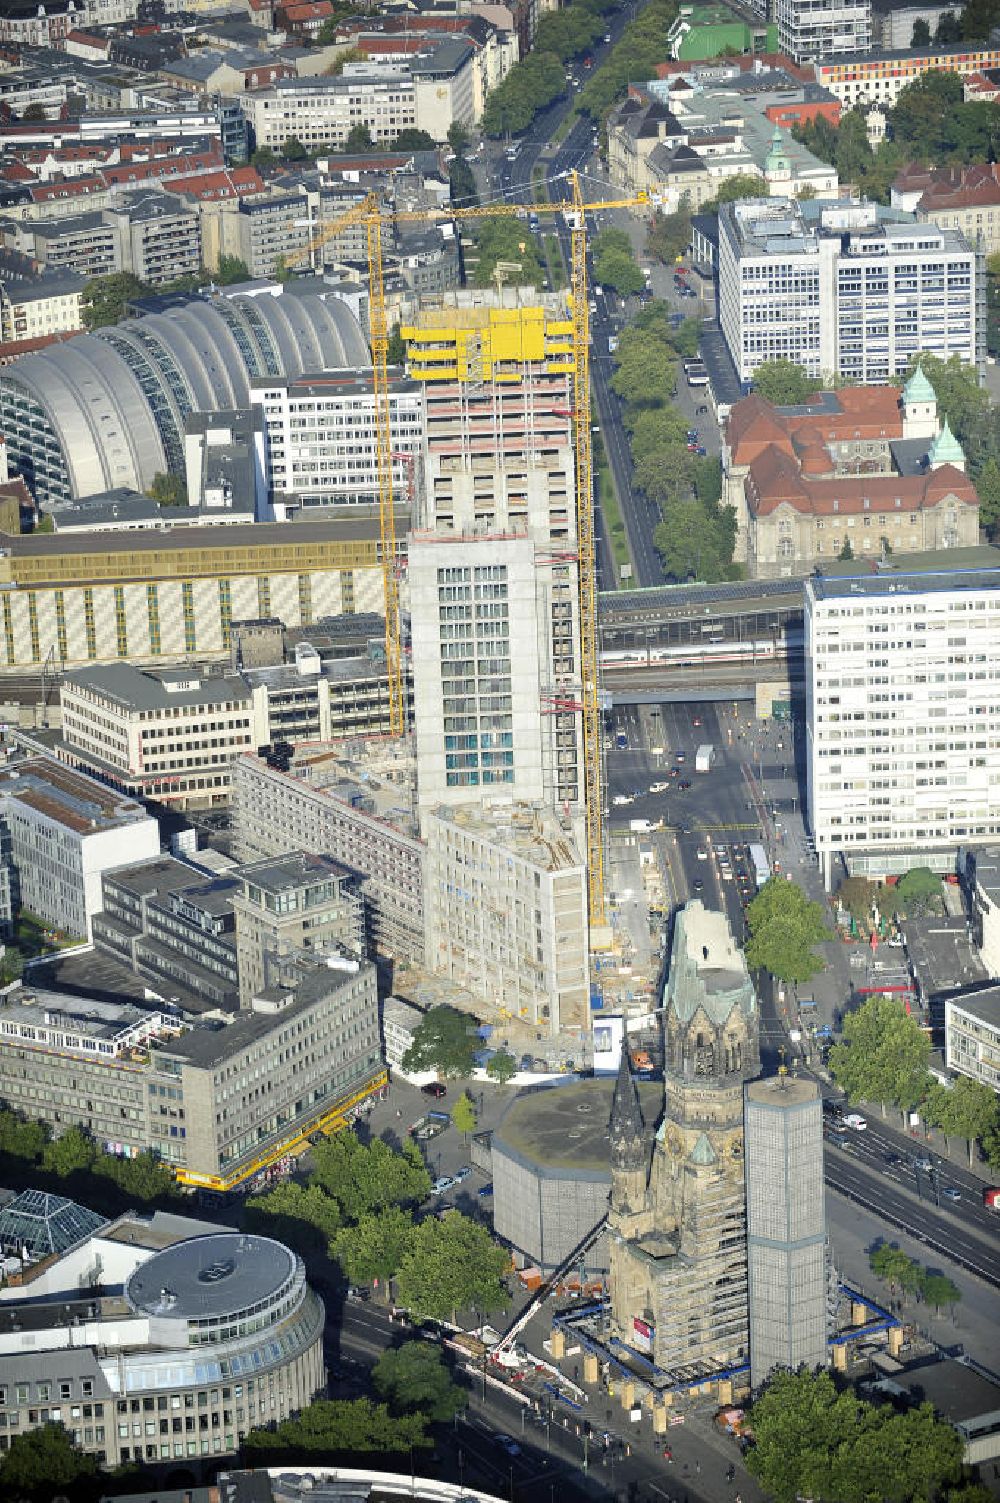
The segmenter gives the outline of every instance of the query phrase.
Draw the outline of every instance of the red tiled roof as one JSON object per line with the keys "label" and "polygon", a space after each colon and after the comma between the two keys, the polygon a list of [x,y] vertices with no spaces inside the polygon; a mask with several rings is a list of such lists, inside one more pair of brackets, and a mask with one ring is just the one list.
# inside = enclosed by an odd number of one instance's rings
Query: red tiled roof
{"label": "red tiled roof", "polygon": [[251,166],[189,176],[176,184],[176,191],[185,196],[193,197],[201,201],[223,200],[242,197],[264,192],[266,185],[258,170]]}
{"label": "red tiled roof", "polygon": [[49,184],[42,184],[31,190],[32,201],[43,202],[63,198],[83,198],[104,191],[105,184],[99,176],[92,175],[83,177],[65,180]]}
{"label": "red tiled roof", "polygon": [[727,443],[735,465],[747,465],[768,445],[778,446],[791,456],[797,445],[837,442],[854,439],[898,439],[904,435],[899,405],[901,393],[897,386],[844,388],[835,394],[840,412],[828,412],[819,408],[798,412],[776,407],[755,393],[735,404],[727,420],[726,431]]}
{"label": "red tiled roof", "polygon": [[952,495],[959,503],[978,507],[978,496],[970,479],[961,470],[948,465],[914,476],[889,475],[813,477],[801,472],[795,458],[770,444],[751,464],[745,482],[745,495],[750,512],[757,516],[768,516],[785,504],[800,513],[820,516],[893,513],[917,511]]}
{"label": "red tiled roof", "polygon": [[170,156],[156,157],[144,162],[129,162],[100,169],[100,177],[109,185],[121,185],[138,184],[174,177],[190,177],[204,172],[222,169],[225,163],[221,147],[215,146],[202,152],[180,153]]}

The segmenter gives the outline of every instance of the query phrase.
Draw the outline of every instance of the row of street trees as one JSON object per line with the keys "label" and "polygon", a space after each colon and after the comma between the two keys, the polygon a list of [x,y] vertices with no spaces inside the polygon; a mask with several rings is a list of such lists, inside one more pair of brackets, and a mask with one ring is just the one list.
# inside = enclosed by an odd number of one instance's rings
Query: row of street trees
{"label": "row of street trees", "polygon": [[[353,1133],[343,1132],[312,1149],[313,1167],[305,1185],[291,1180],[247,1202],[247,1223],[280,1239],[312,1258],[325,1252],[336,1261],[349,1285],[384,1284],[394,1278],[398,1301],[419,1318],[451,1318],[455,1311],[473,1305],[484,1311],[504,1308],[508,1297],[503,1281],[508,1265],[507,1255],[481,1225],[457,1212],[418,1220],[414,1212],[430,1193],[431,1179],[417,1145],[408,1138],[399,1152],[379,1139],[363,1145]],[[465,1118],[467,1131],[475,1127],[475,1116]]]}
{"label": "row of street trees", "polygon": [[173,1175],[150,1151],[144,1151],[133,1158],[119,1158],[105,1151],[84,1129],[74,1126],[54,1139],[47,1124],[26,1119],[9,1110],[0,1110],[0,1159],[4,1164],[5,1182],[25,1183],[74,1196],[103,1210],[120,1209],[124,1203],[167,1201],[178,1194]]}
{"label": "row of street trees", "polygon": [[564,69],[567,62],[586,53],[597,41],[605,29],[604,14],[614,8],[614,0],[571,0],[564,8],[543,14],[538,22],[531,52],[512,68],[505,79],[488,95],[481,128],[488,138],[522,134],[530,127],[536,116],[567,90]]}
{"label": "row of street trees", "polygon": [[636,485],[660,507],[661,519],[653,536],[667,572],[676,580],[695,578],[711,581],[735,577],[738,568],[732,563],[736,526],[733,508],[721,505],[722,481],[719,460],[695,455],[687,448],[687,419],[671,402],[679,359],[697,353],[698,321],[692,318],[673,328],[667,303],[657,300],[647,305],[620,336],[611,386],[624,403],[624,423],[630,438]]}
{"label": "row of street trees", "polygon": [[944,1086],[929,1073],[930,1041],[899,999],[872,996],[857,1010],[846,1015],[840,1041],[831,1048],[828,1064],[832,1076],[851,1101],[878,1102],[884,1112],[892,1107],[900,1112],[905,1122],[910,1112],[919,1112],[924,1121],[941,1131],[945,1137],[965,1140],[971,1165],[977,1141],[993,1167],[1000,1167],[1000,1104],[994,1092],[982,1083],[962,1075],[950,1086]]}
{"label": "row of street trees", "polygon": [[883,1242],[869,1252],[869,1263],[873,1273],[887,1283],[893,1296],[899,1296],[903,1303],[910,1297],[934,1307],[938,1313],[944,1307],[953,1307],[961,1300],[961,1291],[952,1280],[938,1271],[923,1267],[896,1246]]}

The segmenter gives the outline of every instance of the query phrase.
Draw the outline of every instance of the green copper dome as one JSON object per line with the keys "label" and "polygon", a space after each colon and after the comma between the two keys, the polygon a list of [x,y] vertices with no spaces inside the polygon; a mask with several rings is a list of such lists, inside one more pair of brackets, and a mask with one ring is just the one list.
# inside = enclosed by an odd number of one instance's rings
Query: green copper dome
{"label": "green copper dome", "polygon": [[964,467],[965,463],[965,456],[961,445],[952,432],[946,418],[941,429],[932,442],[928,454],[928,464],[932,468],[947,464]]}
{"label": "green copper dome", "polygon": [[936,402],[936,394],[932,385],[919,364],[905,385],[903,392],[903,400],[905,404]]}

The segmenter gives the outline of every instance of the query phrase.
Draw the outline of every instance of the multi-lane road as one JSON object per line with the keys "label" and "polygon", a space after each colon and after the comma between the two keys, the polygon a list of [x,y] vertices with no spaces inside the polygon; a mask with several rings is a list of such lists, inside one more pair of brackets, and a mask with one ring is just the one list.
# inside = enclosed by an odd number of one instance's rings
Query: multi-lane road
{"label": "multi-lane road", "polygon": [[[760,840],[762,807],[757,764],[749,750],[744,706],[664,703],[616,706],[609,719],[608,792],[611,826],[626,829],[632,818],[666,826],[652,838],[658,845],[670,909],[695,896],[726,912],[737,940],[743,940],[745,924],[735,849]],[[843,1133],[844,1146],[828,1141],[824,1164],[828,1187],[881,1217],[888,1235],[895,1228],[916,1235],[937,1258],[946,1258],[1000,1287],[1000,1218],[982,1204],[982,1182],[967,1170],[930,1155],[934,1175],[915,1165],[928,1159],[926,1146],[877,1114],[868,1114],[866,1131]],[[763,980],[759,987],[762,1067],[772,1073],[782,1056],[793,1061],[796,1053],[788,1037],[789,1018],[779,991]],[[696,746],[708,742],[716,747],[717,762],[707,774],[694,771]],[[650,794],[649,784],[666,781],[667,792]],[[615,797],[635,799],[627,805],[615,804]],[[773,776],[782,770],[776,765],[763,770]],[[821,1080],[824,1095],[832,1092]]]}

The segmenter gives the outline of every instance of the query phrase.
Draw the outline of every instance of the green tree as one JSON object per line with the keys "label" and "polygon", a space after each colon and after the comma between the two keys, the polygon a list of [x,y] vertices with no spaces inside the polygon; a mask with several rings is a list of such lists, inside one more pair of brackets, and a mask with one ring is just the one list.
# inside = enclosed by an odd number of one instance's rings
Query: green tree
{"label": "green tree", "polygon": [[912,29],[910,46],[915,49],[929,46],[931,41],[930,27],[925,19],[921,17],[914,22]]}
{"label": "green tree", "polygon": [[753,388],[756,393],[776,406],[801,404],[820,389],[822,384],[819,378],[809,375],[802,366],[790,360],[781,358],[763,362],[753,374]]}
{"label": "green tree", "polygon": [[497,263],[502,262],[519,269],[503,273],[507,285],[523,285],[540,286],[544,273],[542,267],[538,239],[517,220],[499,219],[481,221],[472,231],[478,256],[473,280],[476,287],[487,287],[493,284]]}
{"label": "green tree", "polygon": [[406,1253],[396,1275],[397,1298],[414,1315],[440,1319],[451,1318],[459,1310],[474,1306],[484,1314],[505,1307],[509,1299],[502,1281],[509,1264],[508,1255],[490,1236],[486,1230],[458,1212],[451,1212],[439,1218],[428,1218],[415,1227]]}
{"label": "green tree", "polygon": [[473,1102],[466,1091],[457,1099],[451,1112],[452,1123],[456,1130],[462,1133],[466,1144],[470,1133],[475,1132],[477,1124],[477,1115]]}
{"label": "green tree", "polygon": [[514,1056],[505,1050],[501,1050],[491,1056],[486,1065],[486,1072],[489,1077],[502,1085],[507,1084],[517,1072],[517,1064]]}
{"label": "green tree", "polygon": [[252,1222],[282,1240],[290,1241],[301,1252],[304,1232],[306,1245],[319,1245],[325,1248],[336,1236],[342,1221],[339,1205],[317,1182],[305,1186],[292,1180],[283,1182],[267,1193],[252,1197],[245,1206]]}
{"label": "green tree", "polygon": [[722,180],[714,198],[703,203],[698,211],[703,214],[716,212],[722,204],[748,199],[768,197],[767,185],[763,177],[750,174],[737,174]]}
{"label": "green tree", "polygon": [[688,196],[684,195],[677,210],[668,214],[656,210],[647,233],[646,246],[647,254],[654,257],[666,265],[672,266],[686,253],[691,237],[691,215]]}
{"label": "green tree", "polygon": [[639,410],[630,416],[632,460],[638,465],[651,456],[657,462],[664,451],[680,445],[686,450],[686,437],[687,419],[677,408],[665,406]]}
{"label": "green tree", "polygon": [[99,1155],[94,1165],[95,1172],[113,1180],[130,1199],[148,1203],[175,1198],[179,1193],[176,1181],[170,1169],[149,1150],[144,1150],[132,1158],[121,1158],[109,1153]]}
{"label": "green tree", "polygon": [[840,906],[848,912],[863,932],[870,932],[872,920],[872,909],[877,900],[878,890],[877,884],[862,875],[854,875],[847,878],[840,884],[836,895]]}
{"label": "green tree", "polygon": [[613,390],[631,408],[662,406],[673,390],[676,372],[676,360],[666,343],[654,334],[640,328],[627,330],[621,335],[615,357],[616,369],[610,383]]}
{"label": "green tree", "polygon": [[218,267],[214,275],[215,282],[221,286],[236,284],[250,280],[250,273],[247,264],[239,258],[231,255],[222,254],[219,259]]}
{"label": "green tree", "polygon": [[449,180],[451,203],[456,208],[478,206],[479,199],[475,176],[470,165],[464,156],[459,154],[455,156],[449,165]]}
{"label": "green tree", "polygon": [[0,1110],[0,1153],[30,1163],[37,1162],[41,1159],[50,1135],[47,1126],[40,1122],[27,1120],[18,1114],[8,1110]]}
{"label": "green tree", "polygon": [[344,149],[348,153],[363,152],[371,150],[375,145],[368,125],[364,123],[358,123],[353,126],[347,136]]}
{"label": "green tree", "polygon": [[838,558],[844,561],[851,561],[854,557],[854,551],[849,537],[845,537],[844,541],[838,554]]}
{"label": "green tree", "polygon": [[119,272],[91,279],[85,284],[82,294],[82,318],[87,331],[91,331],[120,322],[125,318],[129,302],[148,293],[150,289],[138,278],[131,273]]}
{"label": "green tree", "polygon": [[275,166],[278,160],[277,156],[271,147],[265,146],[257,149],[251,154],[250,164],[260,169],[266,169]]}
{"label": "green tree", "polygon": [[466,1406],[465,1392],[452,1381],[440,1349],[421,1340],[408,1340],[400,1347],[385,1351],[372,1368],[372,1381],[377,1395],[388,1403],[396,1413],[421,1410],[431,1422],[447,1422]]}
{"label": "green tree", "polygon": [[313,1148],[313,1167],[310,1183],[318,1186],[337,1202],[345,1220],[353,1221],[389,1207],[416,1204],[426,1198],[430,1188],[430,1178],[422,1162],[416,1162],[405,1152],[396,1152],[378,1138],[365,1146],[351,1132],[342,1132]]}
{"label": "green tree", "polygon": [[450,149],[458,156],[465,156],[471,140],[468,130],[458,121],[453,121],[447,132],[447,139]]}
{"label": "green tree", "polygon": [[87,1173],[92,1169],[97,1155],[97,1148],[93,1141],[80,1127],[72,1126],[59,1137],[53,1139],[45,1145],[42,1155],[42,1165],[44,1169],[62,1179],[66,1179],[77,1173]]}
{"label": "green tree", "polygon": [[22,121],[29,122],[43,121],[47,118],[44,106],[39,103],[31,103],[23,111],[20,117]]}
{"label": "green tree", "polygon": [[348,1282],[353,1285],[371,1285],[377,1280],[384,1283],[396,1274],[411,1243],[415,1231],[412,1215],[398,1207],[391,1207],[381,1212],[363,1217],[355,1224],[338,1232],[331,1243],[331,1254],[339,1264]]}
{"label": "green tree", "polygon": [[324,77],[336,77],[342,74],[346,65],[350,63],[366,61],[369,55],[363,48],[355,47],[347,47],[324,71]]}
{"label": "green tree", "polygon": [[298,137],[293,135],[286,138],[281,149],[282,155],[287,162],[303,162],[310,159],[310,155]]}
{"label": "green tree", "polygon": [[[736,526],[733,508],[720,506],[708,507],[696,498],[668,500],[663,507],[663,519],[654,532],[654,543],[662,558],[665,571],[676,582],[693,579],[710,582],[736,577],[732,561]],[[654,494],[651,477],[646,477],[647,494]],[[685,452],[684,457],[692,469],[696,460]],[[645,473],[637,469],[637,480]]]}
{"label": "green tree", "polygon": [[746,909],[750,938],[745,948],[747,963],[751,968],[767,970],[771,975],[784,982],[805,982],[825,968],[826,963],[815,951],[814,946],[831,938],[821,905],[809,900],[797,884],[785,878],[774,876],[767,881]]}
{"label": "green tree", "polygon": [[478,1025],[473,1017],[452,1007],[444,1005],[432,1008],[414,1030],[412,1043],[401,1062],[406,1073],[435,1070],[446,1078],[452,1078],[472,1075],[475,1052],[479,1046]]}
{"label": "green tree", "polygon": [[163,506],[187,506],[188,500],[186,483],[180,476],[165,472],[157,472],[149,486],[149,496]]}
{"label": "green tree", "polygon": [[904,1115],[915,1108],[924,1098],[930,1045],[927,1037],[900,1000],[883,997],[870,997],[859,1009],[845,1016],[841,1039],[830,1051],[829,1068],[833,1077],[852,1101],[866,1100],[879,1102],[884,1112],[887,1105],[895,1105]]}
{"label": "green tree", "polygon": [[977,477],[976,486],[980,502],[979,518],[981,527],[985,529],[991,540],[995,542],[1000,529],[1000,463],[991,455],[985,462]]}
{"label": "green tree", "polygon": [[993,1131],[1000,1129],[1000,1103],[994,1091],[983,1083],[961,1074],[947,1093],[949,1097],[948,1121],[955,1136],[963,1137],[966,1141],[970,1167],[974,1161],[974,1148],[977,1141],[985,1142]]}
{"label": "green tree", "polygon": [[528,129],[535,117],[566,90],[562,64],[556,55],[537,48],[512,67],[506,77],[487,97],[481,125],[484,135],[491,138],[521,134]]}
{"label": "green tree", "polygon": [[644,288],[645,280],[636,261],[629,235],[624,230],[610,228],[601,231],[594,238],[592,245],[595,278],[598,284],[609,285],[622,296],[636,294]]}
{"label": "green tree", "polygon": [[958,44],[962,39],[962,26],[955,14],[949,11],[941,16],[935,29],[934,42],[935,46],[946,46]]}
{"label": "green tree", "polygon": [[405,364],[407,353],[406,344],[401,335],[401,325],[396,323],[390,334],[387,349],[387,364],[401,366]]}
{"label": "green tree", "polygon": [[914,867],[904,874],[896,885],[893,896],[897,910],[912,916],[920,914],[934,908],[940,902],[942,886],[940,877],[926,867]]}
{"label": "green tree", "polygon": [[888,1284],[893,1295],[898,1292],[909,1293],[914,1291],[920,1286],[921,1278],[919,1266],[904,1252],[897,1246],[883,1241],[869,1253],[869,1262],[873,1273]]}
{"label": "green tree", "polygon": [[940,1273],[927,1271],[922,1281],[921,1290],[924,1301],[935,1308],[939,1314],[942,1307],[953,1307],[961,1300],[961,1291],[952,1279]]}
{"label": "green tree", "polygon": [[353,1458],[359,1456],[384,1453],[407,1455],[412,1447],[429,1445],[424,1416],[419,1412],[403,1415],[394,1415],[386,1405],[376,1404],[366,1397],[350,1401],[316,1400],[294,1418],[281,1423],[273,1430],[256,1429],[249,1432],[242,1443],[256,1464],[265,1464],[264,1457],[299,1459],[304,1456]]}
{"label": "green tree", "polygon": [[937,1420],[929,1403],[901,1414],[886,1406],[877,1407],[859,1400],[851,1388],[840,1392],[829,1373],[779,1370],[771,1376],[748,1416],[755,1443],[747,1456],[747,1467],[777,1503],[794,1503],[798,1496],[839,1503],[862,1503],[876,1498],[887,1503],[930,1503],[947,1484],[961,1480],[963,1442],[950,1424]]}
{"label": "green tree", "polygon": [[434,151],[435,147],[434,139],[424,130],[413,127],[402,130],[393,141],[391,151],[400,152]]}
{"label": "green tree", "polygon": [[81,1451],[65,1428],[59,1423],[50,1423],[13,1436],[0,1464],[0,1496],[10,1499],[28,1499],[48,1503],[57,1495],[86,1493],[97,1486],[98,1466],[94,1457]]}

